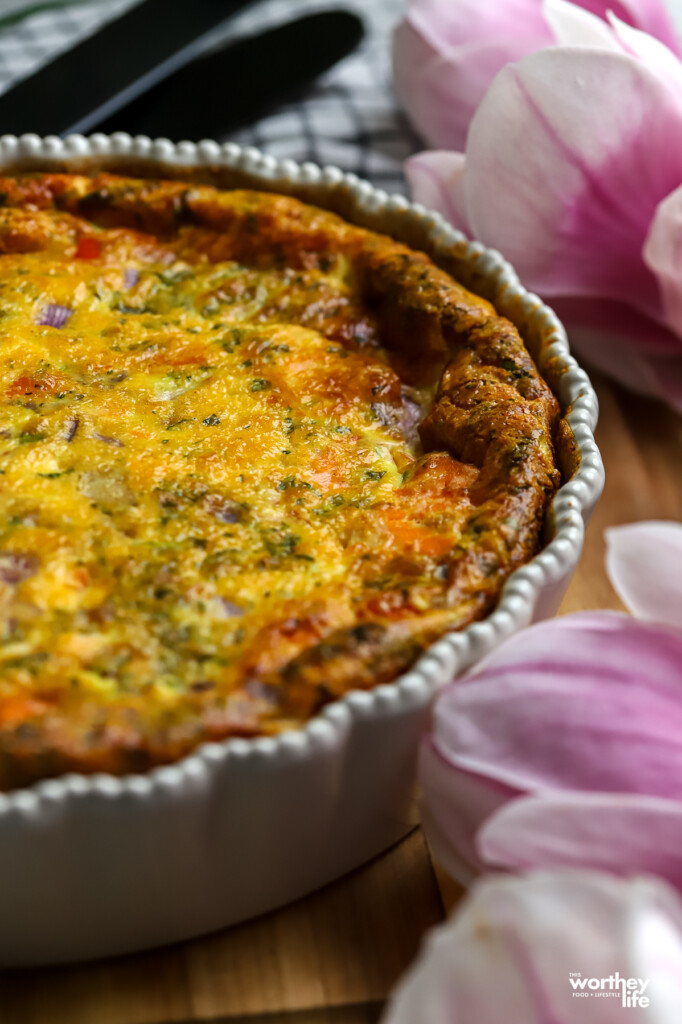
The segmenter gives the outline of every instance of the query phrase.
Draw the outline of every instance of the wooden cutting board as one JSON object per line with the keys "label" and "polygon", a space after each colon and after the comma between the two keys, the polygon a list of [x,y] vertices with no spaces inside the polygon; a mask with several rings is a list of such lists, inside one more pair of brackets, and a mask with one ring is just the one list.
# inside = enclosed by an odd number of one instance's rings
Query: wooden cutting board
{"label": "wooden cutting board", "polygon": [[[170,1024],[174,1022],[223,1021],[233,1024],[372,1024],[378,1020],[388,992],[413,958],[426,929],[443,918],[461,894],[432,863],[422,834],[418,829],[388,853],[341,880],[291,906],[216,935],[157,952],[84,966],[0,973],[0,1024]],[[682,519],[682,419],[652,401],[636,398],[597,377],[601,411],[598,439],[607,469],[607,487],[588,530],[584,555],[562,611],[621,607],[604,573],[604,527],[640,519]]]}

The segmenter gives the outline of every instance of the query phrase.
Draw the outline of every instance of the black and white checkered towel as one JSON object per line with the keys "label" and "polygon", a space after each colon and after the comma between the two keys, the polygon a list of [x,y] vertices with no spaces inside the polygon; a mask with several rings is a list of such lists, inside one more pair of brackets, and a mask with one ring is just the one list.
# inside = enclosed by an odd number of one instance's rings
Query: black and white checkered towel
{"label": "black and white checkered towel", "polygon": [[[265,0],[244,10],[210,37],[212,44],[222,38],[247,35],[304,14],[333,5],[353,7],[363,19],[367,30],[365,39],[355,53],[321,77],[299,101],[282,106],[276,113],[229,137],[242,144],[257,146],[276,156],[336,165],[370,180],[389,191],[405,192],[406,188],[401,162],[420,145],[396,102],[391,85],[390,58],[390,34],[404,7],[405,0],[318,0]],[[138,0],[84,0],[33,14],[0,32],[0,92],[88,34],[109,18],[115,17]],[[0,0],[0,18],[19,9],[40,6],[29,0]]]}

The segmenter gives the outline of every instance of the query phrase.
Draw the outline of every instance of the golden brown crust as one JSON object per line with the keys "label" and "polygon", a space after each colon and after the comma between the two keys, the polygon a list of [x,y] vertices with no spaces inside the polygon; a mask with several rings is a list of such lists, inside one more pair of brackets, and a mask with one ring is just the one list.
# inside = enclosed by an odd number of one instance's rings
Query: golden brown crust
{"label": "golden brown crust", "polygon": [[[559,410],[512,324],[434,265],[425,255],[288,197],[109,176],[38,175],[0,181],[0,278],[6,305],[2,364],[0,512],[9,524],[0,537],[0,622],[4,622],[4,651],[0,679],[0,789],[68,771],[127,773],[177,759],[205,740],[270,732],[295,725],[350,689],[393,680],[436,638],[490,612],[509,573],[538,549],[545,512],[558,481],[553,445]],[[68,327],[43,323],[48,303],[67,303]]]}

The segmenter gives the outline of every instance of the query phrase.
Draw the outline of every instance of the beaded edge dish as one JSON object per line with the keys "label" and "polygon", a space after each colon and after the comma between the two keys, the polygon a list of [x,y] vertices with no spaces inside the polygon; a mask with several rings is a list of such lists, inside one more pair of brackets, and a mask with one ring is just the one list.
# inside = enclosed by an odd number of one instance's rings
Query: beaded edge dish
{"label": "beaded edge dish", "polygon": [[[365,691],[353,691],[328,706],[302,728],[271,737],[206,744],[176,764],[120,777],[68,775],[0,796],[0,896],[5,911],[0,922],[0,963],[6,966],[64,962],[125,952],[183,939],[265,912],[316,888],[375,855],[406,833],[416,823],[411,800],[417,744],[436,690],[530,621],[554,615],[578,562],[586,523],[603,487],[603,465],[592,435],[599,407],[588,377],[570,355],[565,333],[554,313],[524,288],[502,256],[464,238],[437,215],[398,196],[391,196],[337,169],[277,160],[256,150],[206,140],[197,144],[119,135],[41,139],[36,135],[0,137],[0,167],[8,174],[24,171],[93,173],[101,170],[284,192],[342,214],[347,219],[421,249],[515,323],[571,425],[578,458],[552,503],[547,544],[541,553],[509,578],[497,608],[484,620],[438,641],[396,682]],[[42,906],[40,928],[35,928],[34,906]]]}

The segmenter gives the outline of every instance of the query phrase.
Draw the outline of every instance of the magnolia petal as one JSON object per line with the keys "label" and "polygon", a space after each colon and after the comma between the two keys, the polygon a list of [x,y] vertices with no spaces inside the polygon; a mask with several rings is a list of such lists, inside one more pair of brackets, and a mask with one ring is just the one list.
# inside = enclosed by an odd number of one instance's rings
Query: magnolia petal
{"label": "magnolia petal", "polygon": [[644,902],[641,907],[634,906],[629,929],[629,948],[634,977],[649,979],[653,1000],[649,1019],[654,1024],[671,1024],[675,1021],[682,1021],[682,933],[679,926],[680,922],[673,920],[658,908]]}
{"label": "magnolia petal", "polygon": [[664,32],[662,38],[657,38],[648,31],[643,31],[635,18],[629,25],[627,12],[621,12],[626,18],[618,17],[610,4],[595,4],[599,16],[585,9],[588,5],[579,6],[567,0],[544,0],[543,7],[544,15],[558,44],[562,46],[595,47],[629,55],[640,59],[669,86],[677,91],[682,99],[682,64],[679,59],[679,47],[674,36]]}
{"label": "magnolia petal", "polygon": [[666,321],[674,332],[682,335],[682,185],[662,199],[655,212],[643,249],[643,257],[646,264],[655,275],[661,290]]}
{"label": "magnolia petal", "polygon": [[476,833],[486,819],[509,800],[519,796],[518,790],[455,768],[428,736],[422,742],[419,755],[419,778],[421,786],[421,820],[433,854],[453,878],[466,886],[483,868],[474,841]]}
{"label": "magnolia petal", "polygon": [[550,2],[550,9],[563,10],[563,14],[544,16],[541,0],[507,0],[503,3],[482,3],[476,0],[412,0],[407,13],[396,29],[393,42],[394,75],[398,94],[416,128],[433,148],[464,149],[470,121],[493,79],[505,66],[558,41],[620,49],[619,41],[604,21],[610,9],[624,24],[655,34],[674,51],[677,47],[675,34],[661,0],[584,0],[571,12],[569,4]]}
{"label": "magnolia petal", "polygon": [[[415,963],[400,982],[390,999],[381,1024],[500,1024],[500,1020],[527,1021],[536,1019],[534,987],[528,985],[515,960],[513,944],[528,921],[526,914],[512,921],[508,903],[517,904],[514,893],[507,893],[500,887],[512,884],[510,880],[489,880],[477,884],[452,921],[430,932]],[[511,926],[511,938],[504,933],[507,921]],[[494,985],[489,982],[494,971]]]}
{"label": "magnolia petal", "polygon": [[472,230],[484,243],[499,249],[512,261],[526,285],[546,296],[573,295],[605,297],[630,303],[657,318],[662,314],[656,279],[642,261],[641,252],[656,206],[682,180],[682,107],[675,94],[646,65],[625,55],[593,49],[556,48],[541,51],[502,71],[493,82],[471,124],[467,145],[466,198]]}
{"label": "magnolia petal", "polygon": [[[596,872],[576,871],[542,871],[519,877],[489,877],[477,883],[452,919],[430,933],[416,962],[393,994],[381,1024],[493,1024],[538,1021],[547,1024],[614,1024],[624,1018],[620,999],[575,998],[568,972],[579,972],[583,979],[638,976],[648,980],[652,1006],[657,1003],[657,1024],[678,1024],[680,1016],[674,1016],[682,990],[682,976],[658,970],[655,949],[648,947],[646,961],[642,955],[642,935],[665,934],[668,960],[682,938],[682,906],[675,892],[658,880],[639,878],[624,880]],[[638,965],[647,962],[651,973],[635,975]],[[631,1010],[635,1021],[641,1011]]]}
{"label": "magnolia petal", "polygon": [[572,299],[563,297],[552,299],[552,305],[557,314],[567,327],[572,348],[581,360],[620,382],[633,391],[660,399],[682,413],[682,341],[673,333],[632,308],[612,301],[587,298]]}
{"label": "magnolia petal", "polygon": [[[609,353],[616,352],[618,340],[622,339],[624,349],[631,348],[638,351],[642,357],[669,357],[682,356],[682,339],[666,328],[625,304],[606,299],[557,297],[552,300],[552,306],[565,324],[572,337],[578,332],[589,333],[595,337],[602,335],[608,338]],[[614,374],[618,367],[613,366]]]}
{"label": "magnolia petal", "polygon": [[463,149],[472,117],[496,74],[508,63],[534,51],[536,47],[534,39],[527,40],[525,45],[512,46],[506,41],[469,42],[449,52],[443,42],[437,50],[409,16],[396,27],[393,38],[393,66],[396,91],[418,133],[434,148]]}
{"label": "magnolia petal", "polygon": [[430,151],[418,154],[405,161],[404,169],[410,186],[413,199],[427,207],[440,213],[455,227],[466,234],[470,232],[466,208],[463,184],[466,164],[465,154],[442,151]]}
{"label": "magnolia petal", "polygon": [[557,43],[563,46],[581,46],[602,48],[622,53],[622,49],[609,26],[603,19],[576,5],[565,0],[544,0],[543,12]]}
{"label": "magnolia petal", "polygon": [[435,48],[449,47],[451,52],[456,47],[464,43],[486,43],[491,40],[506,41],[511,46],[514,40],[520,39],[526,42],[532,39],[536,41],[536,46],[548,45],[552,41],[543,16],[539,0],[507,0],[502,4],[482,4],[477,0],[458,0],[457,4],[449,0],[410,0],[407,17],[415,24]]}
{"label": "magnolia petal", "polygon": [[413,0],[406,16],[396,28],[393,39],[393,68],[397,92],[418,132],[435,148],[463,149],[470,122],[491,81],[504,66],[552,42],[551,34],[543,18],[538,0],[505,0],[504,4],[482,4],[474,0]]}
{"label": "magnolia petal", "polygon": [[607,544],[606,567],[611,582],[621,599],[631,612],[639,618],[682,628],[682,525],[674,522],[651,521],[610,528],[605,531]]}
{"label": "magnolia petal", "polygon": [[648,358],[639,349],[629,346],[624,339],[617,339],[612,336],[597,336],[584,332],[570,334],[572,347],[576,355],[638,394],[647,395],[660,400],[682,414],[682,357],[654,356]]}
{"label": "magnolia petal", "polygon": [[617,0],[613,2],[606,0],[582,0],[582,5],[593,10],[593,4],[599,8],[597,12],[603,17],[608,17],[610,13],[621,22],[640,30],[661,41],[674,53],[681,54],[680,41],[666,3],[662,0]]}
{"label": "magnolia petal", "polygon": [[675,52],[666,44],[648,33],[632,27],[616,16],[612,11],[608,11],[606,16],[615,37],[623,51],[641,60],[682,97],[682,65],[679,59],[679,49],[675,47]]}
{"label": "magnolia petal", "polygon": [[[467,96],[456,91],[456,74],[450,62],[435,49],[408,17],[396,26],[393,37],[393,73],[396,92],[418,133],[432,146],[463,146],[476,99],[469,101]],[[452,95],[457,96],[453,104]]]}
{"label": "magnolia petal", "polygon": [[511,801],[488,819],[477,834],[476,843],[481,860],[489,868],[500,867],[517,870],[562,866],[594,868],[625,876],[640,873],[647,873],[662,877],[682,891],[682,802],[625,794],[569,793],[538,793]]}
{"label": "magnolia petal", "polygon": [[434,707],[433,744],[452,767],[525,793],[550,789],[638,793],[682,800],[682,631],[645,623],[617,613],[603,612],[569,615],[535,625],[506,641],[464,679],[446,687]]}

